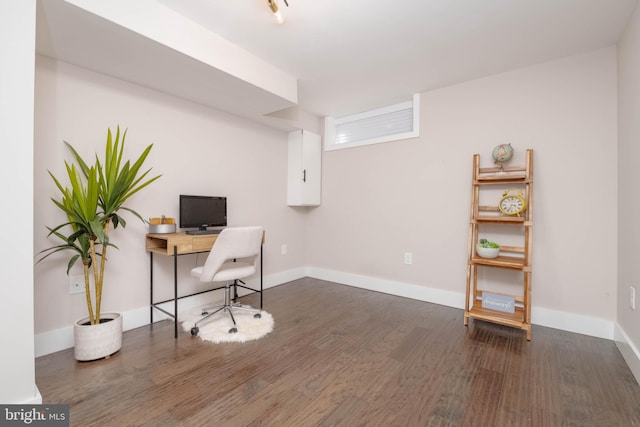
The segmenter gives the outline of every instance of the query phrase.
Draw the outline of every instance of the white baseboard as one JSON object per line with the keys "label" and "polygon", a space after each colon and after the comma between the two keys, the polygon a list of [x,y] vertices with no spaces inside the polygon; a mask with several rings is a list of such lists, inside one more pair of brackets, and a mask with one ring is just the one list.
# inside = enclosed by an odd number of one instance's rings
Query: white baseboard
{"label": "white baseboard", "polygon": [[306,272],[308,277],[319,279],[383,293],[424,301],[431,302],[460,309],[464,309],[465,294],[461,293],[433,288],[407,283],[372,277],[314,267],[307,267]]}
{"label": "white baseboard", "polygon": [[580,314],[566,312],[539,307],[532,306],[532,324],[591,336],[611,340],[614,338],[614,321]]}
{"label": "white baseboard", "polygon": [[[456,292],[407,283],[314,267],[305,267],[272,274],[264,277],[264,290],[305,276],[370,290],[443,305],[460,309],[464,308],[465,296],[463,292]],[[613,340],[614,336],[614,322],[608,320],[533,306],[532,311],[532,324]],[[73,347],[73,326],[67,327],[35,335],[35,357],[41,356]],[[123,312],[123,330],[129,330],[150,324],[149,307],[147,306]],[[179,301],[179,311],[192,309],[216,301],[206,294]],[[154,309],[154,322],[166,319],[166,315]],[[638,360],[637,349],[627,351]],[[168,302],[166,309],[172,313],[173,309]],[[247,283],[251,286],[255,286],[255,279]],[[241,290],[241,295],[245,293]]]}
{"label": "white baseboard", "polygon": [[[74,347],[73,324],[66,327],[38,334],[34,336],[35,358]],[[148,325],[150,321],[150,306],[145,306],[123,312],[123,330],[125,331]],[[268,275],[263,278],[263,288],[265,289],[305,277],[305,268],[299,268]],[[178,311],[187,311],[208,304],[216,305],[221,297],[219,293],[197,295],[188,299],[179,300]],[[166,315],[158,310],[154,310],[153,318],[155,322],[167,319]],[[161,306],[169,312],[173,312],[172,302]],[[259,286],[258,278],[246,282],[250,286]],[[242,296],[250,292],[240,288],[238,293]]]}
{"label": "white baseboard", "polygon": [[623,328],[616,322],[614,330],[615,330],[614,337],[616,344],[639,385],[640,383],[640,351],[629,338]]}
{"label": "white baseboard", "polygon": [[[465,294],[461,292],[456,292],[378,278],[313,267],[306,268],[307,276],[319,279],[370,290],[414,299],[429,302],[460,309],[464,309]],[[609,320],[532,306],[532,324],[608,339],[613,339],[614,322]]]}
{"label": "white baseboard", "polygon": [[15,402],[4,402],[2,403],[7,403],[21,405],[38,405],[43,403],[42,395],[41,394],[37,386],[38,385],[34,385],[34,394],[31,396],[25,399]]}

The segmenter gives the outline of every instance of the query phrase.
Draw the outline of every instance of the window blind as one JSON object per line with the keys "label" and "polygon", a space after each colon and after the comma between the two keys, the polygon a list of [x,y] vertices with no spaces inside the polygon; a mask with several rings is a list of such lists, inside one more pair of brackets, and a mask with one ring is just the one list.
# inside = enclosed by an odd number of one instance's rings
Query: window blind
{"label": "window blind", "polygon": [[325,117],[325,150],[332,150],[400,140],[419,137],[419,94],[413,94],[413,100],[339,118]]}
{"label": "window blind", "polygon": [[370,117],[339,124],[336,124],[334,144],[341,144],[372,139],[392,135],[413,131],[413,108],[410,106],[403,109]]}

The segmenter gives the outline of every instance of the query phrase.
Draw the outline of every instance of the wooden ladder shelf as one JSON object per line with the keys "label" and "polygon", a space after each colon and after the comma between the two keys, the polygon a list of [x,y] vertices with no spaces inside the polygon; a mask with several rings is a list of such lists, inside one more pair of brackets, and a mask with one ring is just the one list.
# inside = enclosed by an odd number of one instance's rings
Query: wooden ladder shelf
{"label": "wooden ladder shelf", "polygon": [[[466,286],[466,300],[464,318],[464,325],[467,326],[470,318],[496,323],[525,330],[527,339],[531,341],[531,283],[532,267],[531,260],[532,246],[533,196],[533,149],[526,149],[525,166],[480,168],[480,154],[473,155],[473,171],[471,205],[469,228],[468,255]],[[498,295],[513,300],[514,313],[483,307],[483,293],[494,293],[487,289],[478,289],[478,269],[487,267],[509,269],[523,272],[523,282],[521,291],[507,295],[503,293]],[[506,189],[515,188],[521,190],[526,202],[526,209],[519,216],[503,215],[497,206],[480,206],[480,193],[491,188]],[[479,234],[481,230],[486,230],[486,226],[511,227],[508,233],[516,235],[524,242],[522,246],[500,246],[500,252],[497,258],[483,258],[478,255],[476,249],[480,238]]]}

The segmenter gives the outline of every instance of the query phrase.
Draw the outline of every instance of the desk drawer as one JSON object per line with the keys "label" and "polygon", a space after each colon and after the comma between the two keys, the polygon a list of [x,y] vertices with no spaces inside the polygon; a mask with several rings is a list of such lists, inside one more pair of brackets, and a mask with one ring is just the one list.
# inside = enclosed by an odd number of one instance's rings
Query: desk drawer
{"label": "desk drawer", "polygon": [[213,245],[218,236],[216,233],[212,235],[207,235],[193,236],[192,245],[192,251],[194,252],[209,251]]}

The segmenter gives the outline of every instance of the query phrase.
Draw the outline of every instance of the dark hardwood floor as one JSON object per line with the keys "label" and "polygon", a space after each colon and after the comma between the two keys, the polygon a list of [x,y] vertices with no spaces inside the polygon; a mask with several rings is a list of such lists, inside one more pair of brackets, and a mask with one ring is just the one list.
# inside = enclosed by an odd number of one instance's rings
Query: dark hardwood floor
{"label": "dark hardwood floor", "polygon": [[[260,340],[241,344],[208,344],[184,332],[174,341],[172,323],[167,321],[125,332],[122,350],[109,359],[93,362],[75,362],[71,349],[36,359],[36,381],[45,403],[69,403],[71,426],[480,426],[640,426],[640,388],[613,342],[534,325],[532,342],[527,342],[523,331],[477,321],[464,328],[460,310],[311,279],[304,279],[265,290],[265,309],[274,315],[275,331]],[[255,296],[247,296],[242,302],[256,305]]]}

